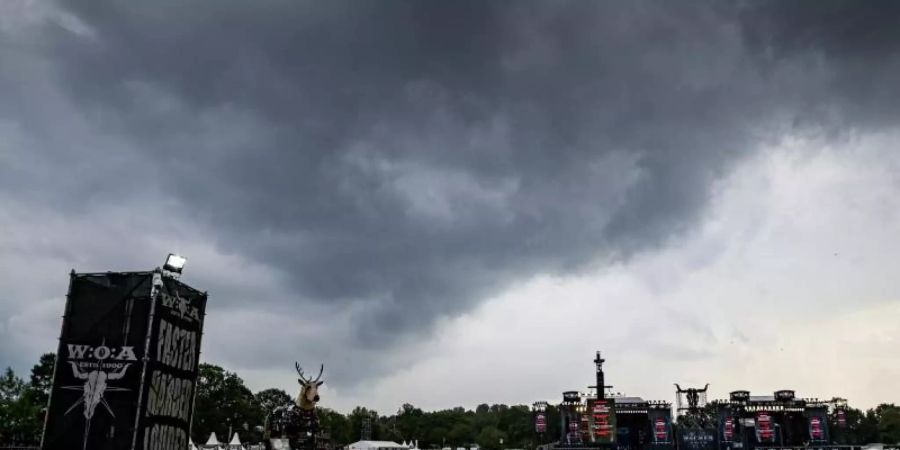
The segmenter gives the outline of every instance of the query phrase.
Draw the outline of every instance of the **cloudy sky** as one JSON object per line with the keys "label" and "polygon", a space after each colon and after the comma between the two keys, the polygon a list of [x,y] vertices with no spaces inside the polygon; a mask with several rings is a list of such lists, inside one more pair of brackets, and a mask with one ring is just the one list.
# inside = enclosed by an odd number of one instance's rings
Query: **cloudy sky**
{"label": "cloudy sky", "polygon": [[830,2],[413,2],[269,1],[155,2],[4,0],[0,6],[0,363],[23,371],[56,345],[69,271],[144,270],[158,266],[171,250],[188,256],[184,281],[210,293],[203,359],[238,372],[254,390],[272,386],[295,390],[294,361],[327,367],[323,405],[346,411],[359,403],[388,414],[407,401],[425,409],[558,399],[562,390],[583,389],[593,380],[592,353],[600,348],[608,359],[608,381],[625,394],[672,400],[674,384],[710,384],[714,398],[740,388],[763,394],[790,387],[803,396],[844,396],[858,408],[900,399],[900,110],[900,3]]}

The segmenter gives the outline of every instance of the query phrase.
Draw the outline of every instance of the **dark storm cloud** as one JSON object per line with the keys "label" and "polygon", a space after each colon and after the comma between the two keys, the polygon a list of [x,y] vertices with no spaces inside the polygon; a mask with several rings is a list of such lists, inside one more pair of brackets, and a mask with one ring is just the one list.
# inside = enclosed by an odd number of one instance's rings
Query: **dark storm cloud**
{"label": "dark storm cloud", "polygon": [[[92,206],[137,204],[146,197],[172,199],[179,218],[197,224],[224,253],[239,254],[277,272],[278,292],[291,292],[294,297],[264,301],[272,308],[300,309],[312,304],[351,318],[332,334],[353,335],[348,343],[379,350],[429,328],[437,318],[463,312],[510,283],[541,273],[571,273],[596,260],[624,258],[685,232],[703,210],[713,182],[749,153],[798,126],[815,131],[823,124],[850,127],[889,123],[897,114],[897,41],[890,10],[880,15],[861,2],[837,3],[811,11],[809,4],[760,3],[740,8],[714,3],[295,2],[210,2],[201,8],[178,2],[62,1],[60,6],[75,22],[55,22],[22,35],[2,52],[62,87],[62,98],[34,98],[34,89],[11,89],[25,71],[0,70],[9,101],[0,111],[27,139],[34,165],[20,198],[79,215],[86,197]],[[224,305],[243,301],[223,292]]]}
{"label": "dark storm cloud", "polygon": [[811,70],[819,69],[827,73],[827,78],[820,91],[808,97],[802,105],[809,116],[801,119],[827,121],[834,126],[869,127],[894,126],[900,118],[900,105],[887,99],[900,95],[900,84],[894,82],[900,69],[900,28],[893,26],[900,17],[900,5],[895,2],[857,2],[830,0],[813,4],[801,1],[785,2],[758,2],[741,12],[741,21],[749,55],[762,70],[771,70],[792,59],[804,60]]}

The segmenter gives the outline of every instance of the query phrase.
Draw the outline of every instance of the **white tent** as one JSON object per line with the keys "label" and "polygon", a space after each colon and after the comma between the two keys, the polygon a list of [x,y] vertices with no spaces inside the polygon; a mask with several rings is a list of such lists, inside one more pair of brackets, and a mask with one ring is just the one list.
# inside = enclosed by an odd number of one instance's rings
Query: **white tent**
{"label": "white tent", "polygon": [[235,432],[229,444],[229,448],[234,449],[240,449],[241,447],[241,443],[237,432]]}
{"label": "white tent", "polygon": [[215,447],[221,445],[216,436],[215,432],[212,432],[206,444],[204,445],[207,447]]}
{"label": "white tent", "polygon": [[348,445],[348,450],[408,450],[408,447],[402,445],[395,442],[387,441],[359,441]]}

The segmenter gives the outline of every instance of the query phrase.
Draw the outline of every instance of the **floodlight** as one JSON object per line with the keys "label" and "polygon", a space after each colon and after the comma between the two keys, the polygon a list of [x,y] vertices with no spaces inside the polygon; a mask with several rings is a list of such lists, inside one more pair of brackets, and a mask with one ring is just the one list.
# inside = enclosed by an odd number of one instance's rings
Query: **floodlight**
{"label": "floodlight", "polygon": [[167,258],[163,269],[173,273],[180,274],[186,261],[186,258],[175,254],[170,253]]}

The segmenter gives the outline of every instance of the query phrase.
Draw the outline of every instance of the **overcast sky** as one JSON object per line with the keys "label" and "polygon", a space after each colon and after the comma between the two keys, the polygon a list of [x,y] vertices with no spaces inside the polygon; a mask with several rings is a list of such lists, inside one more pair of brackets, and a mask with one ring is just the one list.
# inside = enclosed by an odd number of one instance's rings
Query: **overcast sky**
{"label": "overcast sky", "polygon": [[585,390],[594,377],[591,360],[597,348],[607,356],[607,381],[625,394],[673,400],[673,385],[711,384],[712,398],[740,388],[763,394],[788,387],[802,396],[844,396],[857,408],[900,401],[900,132],[900,2],[830,2],[538,2],[273,1],[155,2],[3,0],[0,7],[0,365],[23,371],[56,345],[69,271],[151,270],[173,251],[188,257],[183,281],[210,293],[202,359],[238,372],[254,390],[275,386],[296,391],[293,362],[326,368],[322,405],[346,411],[359,404],[390,414],[406,401],[427,409],[560,399],[562,390]]}

